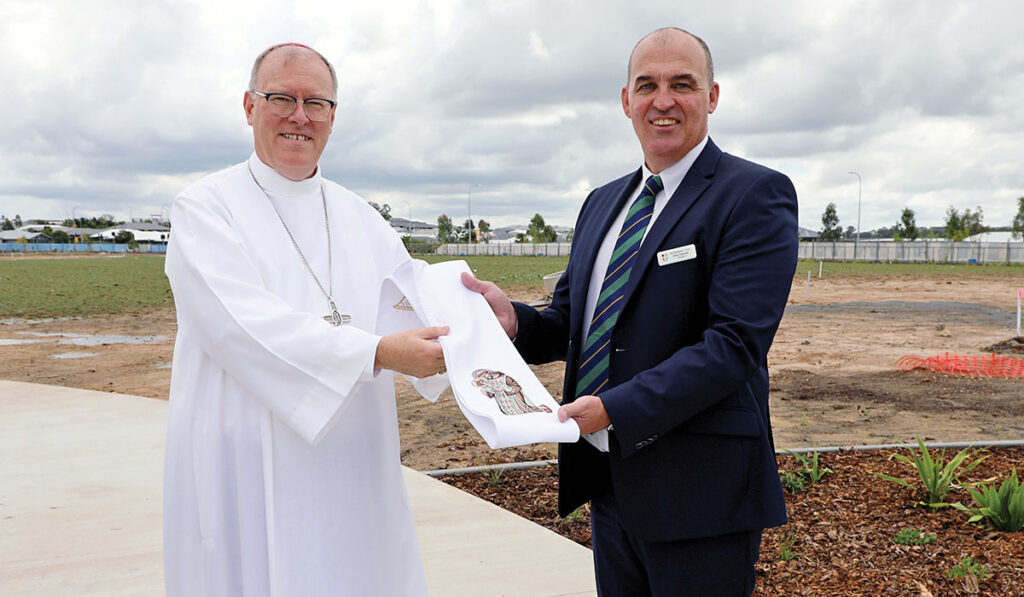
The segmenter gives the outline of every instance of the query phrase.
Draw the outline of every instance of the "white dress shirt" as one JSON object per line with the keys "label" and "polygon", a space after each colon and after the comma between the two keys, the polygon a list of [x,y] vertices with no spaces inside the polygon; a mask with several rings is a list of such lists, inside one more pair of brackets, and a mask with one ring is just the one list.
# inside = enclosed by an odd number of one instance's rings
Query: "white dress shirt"
{"label": "white dress shirt", "polygon": [[[615,243],[630,207],[639,195],[647,179],[653,174],[645,163],[642,167],[642,174],[639,183],[623,206],[615,220],[609,228],[595,258],[594,266],[588,289],[584,313],[583,340],[587,337],[610,258],[614,250]],[[664,189],[656,194],[653,213],[644,234],[645,239],[662,210],[678,188],[690,168],[706,145],[709,137],[705,136],[703,140],[680,160],[659,173]],[[608,434],[606,430],[601,430],[582,436],[601,451],[608,451]]]}

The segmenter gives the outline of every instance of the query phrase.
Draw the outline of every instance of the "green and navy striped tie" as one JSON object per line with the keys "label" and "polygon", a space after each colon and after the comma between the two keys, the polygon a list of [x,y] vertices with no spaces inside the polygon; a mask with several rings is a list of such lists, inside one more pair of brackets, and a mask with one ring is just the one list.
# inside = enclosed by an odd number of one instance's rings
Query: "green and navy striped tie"
{"label": "green and navy striped tie", "polygon": [[608,265],[587,337],[584,343],[577,377],[576,396],[595,395],[608,384],[608,374],[611,334],[621,311],[624,289],[645,232],[652,217],[656,194],[664,188],[660,176],[652,175],[646,182],[643,189],[628,211]]}

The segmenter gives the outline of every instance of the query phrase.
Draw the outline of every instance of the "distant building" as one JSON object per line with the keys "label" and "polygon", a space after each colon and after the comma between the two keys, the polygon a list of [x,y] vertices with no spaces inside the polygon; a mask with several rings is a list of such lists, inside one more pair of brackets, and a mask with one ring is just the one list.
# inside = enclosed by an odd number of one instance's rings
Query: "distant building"
{"label": "distant building", "polygon": [[402,236],[407,236],[413,239],[420,240],[429,240],[437,238],[438,228],[436,224],[434,225],[423,222],[397,217],[392,217],[389,222],[392,228]]}
{"label": "distant building", "polygon": [[124,231],[128,231],[132,233],[136,242],[144,243],[165,244],[169,241],[170,235],[170,229],[164,226],[154,224],[140,223],[136,222],[121,226],[105,229],[89,237],[94,240],[113,242],[118,233]]}
{"label": "distant building", "polygon": [[1024,242],[1020,237],[1016,239],[1012,238],[1012,231],[991,231],[973,235],[964,239],[965,242],[1005,243],[1010,242]]}
{"label": "distant building", "polygon": [[23,239],[29,243],[48,243],[52,242],[52,238],[44,232],[29,230],[27,226],[16,230],[0,231],[0,242],[18,242]]}

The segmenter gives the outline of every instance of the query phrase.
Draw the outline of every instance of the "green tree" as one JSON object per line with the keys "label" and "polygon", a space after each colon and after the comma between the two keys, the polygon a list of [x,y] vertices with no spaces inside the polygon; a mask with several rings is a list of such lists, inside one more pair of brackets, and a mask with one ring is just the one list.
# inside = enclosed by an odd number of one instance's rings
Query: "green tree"
{"label": "green tree", "polygon": [[372,201],[368,201],[369,205],[375,209],[387,222],[392,218],[391,213],[391,208],[389,204],[378,204]]}
{"label": "green tree", "polygon": [[836,212],[836,205],[830,202],[826,207],[823,213],[821,220],[823,227],[819,235],[822,240],[829,241],[835,241],[840,239],[842,234],[842,230],[839,226],[839,219]]}
{"label": "green tree", "polygon": [[462,223],[462,227],[457,232],[458,242],[472,243],[475,239],[474,230],[475,228],[472,219],[468,219]]}
{"label": "green tree", "polygon": [[480,219],[477,223],[478,228],[481,234],[481,241],[485,243],[489,242],[492,236],[490,224],[486,220]]}
{"label": "green tree", "polygon": [[555,242],[557,238],[557,234],[551,225],[546,225],[543,217],[538,213],[532,218],[526,234],[533,243],[540,243]]}
{"label": "green tree", "polygon": [[66,231],[62,230],[53,231],[51,238],[54,243],[70,243],[70,238]]}
{"label": "green tree", "polygon": [[16,214],[13,223],[15,228],[20,228],[23,224],[22,219],[20,215]]}
{"label": "green tree", "polygon": [[0,216],[0,230],[14,230],[14,225],[12,221],[8,219],[4,216]]}
{"label": "green tree", "polygon": [[438,240],[442,243],[449,243],[454,242],[453,227],[451,219],[447,215],[443,214],[437,218],[438,228]]}
{"label": "green tree", "polygon": [[962,226],[959,213],[954,206],[950,206],[946,211],[945,228],[945,239],[958,241],[963,239],[962,232]]}
{"label": "green tree", "polygon": [[1012,227],[1012,235],[1014,239],[1024,239],[1024,196],[1017,198],[1018,206],[1018,211],[1013,220]]}
{"label": "green tree", "polygon": [[981,207],[977,205],[975,213],[969,209],[965,209],[964,213],[961,218],[961,222],[965,228],[966,236],[971,236],[985,232],[989,229],[983,225],[983,212]]}
{"label": "green tree", "polygon": [[896,232],[893,237],[899,241],[913,241],[920,237],[920,233],[916,225],[915,215],[912,209],[908,208],[903,208],[900,221],[896,225]]}
{"label": "green tree", "polygon": [[127,244],[135,240],[134,237],[134,233],[129,230],[120,230],[115,234],[114,241],[117,244]]}
{"label": "green tree", "polygon": [[947,208],[945,224],[945,238],[955,241],[961,241],[968,237],[987,231],[987,227],[983,226],[983,210],[979,205],[973,213],[970,209],[966,209],[960,214],[953,205]]}

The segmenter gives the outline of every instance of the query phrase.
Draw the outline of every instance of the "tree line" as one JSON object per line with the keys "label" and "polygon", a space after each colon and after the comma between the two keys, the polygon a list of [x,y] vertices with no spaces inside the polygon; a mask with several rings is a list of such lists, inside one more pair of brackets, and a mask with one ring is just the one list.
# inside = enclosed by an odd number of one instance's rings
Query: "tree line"
{"label": "tree line", "polygon": [[[486,220],[480,219],[474,223],[472,219],[468,218],[458,227],[447,214],[441,214],[437,219],[438,232],[437,236],[439,243],[464,243],[489,242],[492,238],[492,227]],[[515,243],[548,243],[557,241],[557,233],[552,226],[547,224],[541,214],[536,213],[531,220],[526,232],[516,234]],[[390,205],[368,202],[387,222],[392,219]],[[571,242],[572,231],[566,240]]]}
{"label": "tree line", "polygon": [[[970,208],[959,211],[952,205],[946,210],[944,226],[936,228],[926,228],[918,227],[914,211],[909,208],[903,208],[900,218],[892,228],[883,227],[874,231],[873,237],[880,238],[892,237],[895,241],[913,241],[919,238],[943,238],[947,240],[958,241],[993,229],[983,224],[984,213],[981,207],[977,206],[973,212]],[[819,233],[819,239],[827,241],[835,241],[852,238],[857,231],[850,225],[845,231],[840,227],[835,203],[828,203],[821,218],[822,227]],[[1011,226],[1013,239],[1024,239],[1024,196],[1017,198],[1018,209]]]}

